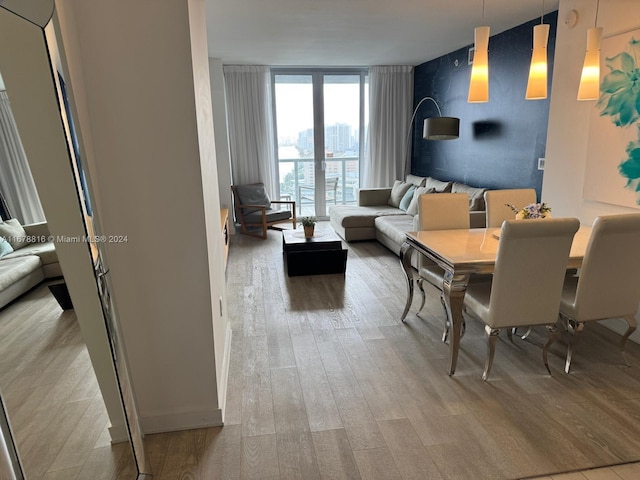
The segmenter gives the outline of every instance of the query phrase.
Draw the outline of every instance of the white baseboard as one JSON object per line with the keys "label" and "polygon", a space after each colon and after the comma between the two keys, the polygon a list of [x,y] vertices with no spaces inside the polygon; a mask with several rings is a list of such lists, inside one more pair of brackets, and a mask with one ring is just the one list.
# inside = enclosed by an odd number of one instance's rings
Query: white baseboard
{"label": "white baseboard", "polygon": [[141,417],[140,420],[142,430],[144,434],[151,434],[193,429],[211,427],[222,426],[222,409],[213,409],[197,412],[187,412],[154,416]]}
{"label": "white baseboard", "polygon": [[221,374],[221,379],[218,385],[218,397],[220,409],[222,413],[222,421],[224,421],[228,384],[231,354],[232,329],[229,321],[227,323],[225,336],[223,364]]}

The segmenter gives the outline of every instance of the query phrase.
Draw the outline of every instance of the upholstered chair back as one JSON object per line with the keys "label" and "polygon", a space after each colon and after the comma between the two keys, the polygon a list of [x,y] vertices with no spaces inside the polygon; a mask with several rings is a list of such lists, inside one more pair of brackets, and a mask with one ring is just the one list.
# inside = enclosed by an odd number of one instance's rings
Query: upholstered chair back
{"label": "upholstered chair back", "polygon": [[561,293],[573,238],[580,225],[576,218],[559,218],[539,220],[507,220],[502,225],[488,309],[485,318],[486,323],[494,328],[547,324],[553,324],[558,318]]}
{"label": "upholstered chair back", "polygon": [[504,220],[510,220],[515,218],[515,213],[507,204],[512,205],[519,209],[536,202],[536,193],[534,189],[505,189],[501,190],[489,190],[484,193],[486,208],[486,228],[500,228]]}
{"label": "upholstered chair back", "polygon": [[470,229],[469,204],[469,196],[465,193],[436,193],[432,194],[424,194],[419,197],[419,230],[435,230],[466,229]]}
{"label": "upholstered chair back", "polygon": [[602,216],[595,219],[578,280],[574,309],[571,316],[578,321],[584,321],[634,315],[640,302],[640,214],[628,214]]}

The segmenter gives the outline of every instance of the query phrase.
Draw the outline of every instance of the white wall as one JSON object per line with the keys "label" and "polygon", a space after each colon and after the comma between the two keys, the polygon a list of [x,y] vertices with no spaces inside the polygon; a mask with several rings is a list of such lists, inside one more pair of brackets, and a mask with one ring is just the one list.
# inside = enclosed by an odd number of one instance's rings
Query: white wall
{"label": "white wall", "polygon": [[[221,424],[223,416],[221,399],[224,392],[226,343],[230,337],[226,309],[214,142],[211,133],[211,111],[203,0],[180,2],[173,0],[113,0],[59,0],[72,9],[76,22],[78,49],[67,60],[76,67],[84,86],[81,110],[87,113],[79,126],[91,135],[90,171],[101,196],[98,207],[103,233],[128,236],[127,244],[107,244],[106,248],[114,292],[128,354],[143,430],[148,433]],[[219,311],[219,298],[223,304],[223,315]]]}
{"label": "white wall", "polygon": [[[560,0],[551,99],[545,171],[541,198],[552,206],[554,216],[574,216],[589,226],[598,215],[633,212],[640,210],[582,199],[582,193],[586,164],[590,114],[595,105],[595,101],[585,102],[576,99],[586,44],[586,29],[594,26],[597,0]],[[598,26],[603,27],[603,37],[640,27],[640,6],[637,0],[602,0],[599,7]],[[574,9],[578,12],[578,24],[572,28],[565,24],[567,13]],[[631,337],[640,342],[640,331]],[[619,330],[618,325],[612,325],[613,329]]]}
{"label": "white wall", "polygon": [[[214,114],[214,124],[217,162],[218,166],[219,194],[221,207],[230,209],[229,210],[232,219],[233,216],[232,209],[233,208],[230,187],[232,183],[231,174],[231,165],[229,148],[227,116],[226,107],[223,64],[221,59],[209,58],[209,68],[211,83],[212,102]],[[233,221],[231,227],[233,230]]]}

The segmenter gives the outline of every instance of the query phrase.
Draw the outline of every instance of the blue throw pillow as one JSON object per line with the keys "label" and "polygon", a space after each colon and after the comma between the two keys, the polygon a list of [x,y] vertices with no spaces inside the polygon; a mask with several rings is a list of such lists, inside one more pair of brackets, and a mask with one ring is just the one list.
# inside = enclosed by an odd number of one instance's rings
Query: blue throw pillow
{"label": "blue throw pillow", "polygon": [[11,245],[7,240],[2,237],[0,237],[0,258],[8,254],[13,252],[14,250]]}
{"label": "blue throw pillow", "polygon": [[416,187],[415,185],[414,185],[410,187],[401,200],[399,204],[399,209],[400,209],[406,212],[413,198]]}

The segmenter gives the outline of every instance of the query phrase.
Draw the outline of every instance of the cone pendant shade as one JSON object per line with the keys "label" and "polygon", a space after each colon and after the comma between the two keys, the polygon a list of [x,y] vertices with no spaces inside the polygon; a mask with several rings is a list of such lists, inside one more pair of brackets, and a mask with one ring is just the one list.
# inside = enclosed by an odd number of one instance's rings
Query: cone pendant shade
{"label": "cone pendant shade", "polygon": [[468,96],[468,103],[475,103],[488,102],[489,98],[488,50],[490,27],[486,26],[481,26],[474,29],[475,41],[474,45],[475,49],[472,67]]}
{"label": "cone pendant shade", "polygon": [[587,32],[587,46],[577,100],[596,100],[599,98],[600,76],[600,45],[602,34],[602,27],[589,28]]}
{"label": "cone pendant shade", "polygon": [[533,50],[529,76],[526,93],[526,99],[543,99],[547,98],[547,47],[549,32],[549,24],[541,24],[534,27],[533,38]]}

